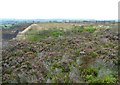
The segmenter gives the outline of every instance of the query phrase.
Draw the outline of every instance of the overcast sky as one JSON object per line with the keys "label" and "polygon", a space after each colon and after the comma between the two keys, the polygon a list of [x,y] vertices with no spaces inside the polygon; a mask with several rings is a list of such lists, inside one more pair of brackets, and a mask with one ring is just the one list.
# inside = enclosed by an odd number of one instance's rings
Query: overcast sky
{"label": "overcast sky", "polygon": [[0,0],[0,18],[9,18],[26,19],[42,19],[57,18],[80,19],[94,19],[103,20],[118,19],[118,1],[120,0]]}

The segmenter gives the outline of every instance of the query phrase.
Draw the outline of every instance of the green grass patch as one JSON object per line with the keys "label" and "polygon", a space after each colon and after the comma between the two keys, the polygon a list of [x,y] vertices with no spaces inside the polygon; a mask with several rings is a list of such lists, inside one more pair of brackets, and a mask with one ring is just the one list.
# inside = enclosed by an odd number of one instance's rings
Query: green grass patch
{"label": "green grass patch", "polygon": [[76,33],[83,32],[84,31],[84,27],[80,26],[73,26],[71,30],[72,32]]}
{"label": "green grass patch", "polygon": [[92,33],[97,29],[92,26],[86,26],[85,28],[84,26],[84,30],[89,32]]}
{"label": "green grass patch", "polygon": [[54,37],[55,38],[61,36],[65,35],[64,34],[64,31],[62,30],[56,29],[52,28],[54,29],[44,30],[39,31],[35,30],[32,30],[28,33],[26,35],[27,40],[34,41],[40,41],[41,39],[45,39],[49,37]]}
{"label": "green grass patch", "polygon": [[55,27],[47,29],[48,30],[40,30],[42,31],[35,30],[33,29],[29,31],[26,35],[27,40],[34,41],[40,41],[41,39],[45,39],[51,37],[56,38],[62,36],[67,36],[75,34],[78,34],[84,31],[93,32],[96,30],[94,27],[90,26],[86,27],[80,26],[74,26],[72,27],[66,31],[65,32],[63,28],[61,28]]}
{"label": "green grass patch", "polygon": [[[83,76],[88,83],[116,83],[117,79],[112,75],[112,71],[104,68],[99,69],[99,70],[96,68],[87,68],[83,70],[82,73],[84,76]],[[100,70],[104,71],[101,73]]]}

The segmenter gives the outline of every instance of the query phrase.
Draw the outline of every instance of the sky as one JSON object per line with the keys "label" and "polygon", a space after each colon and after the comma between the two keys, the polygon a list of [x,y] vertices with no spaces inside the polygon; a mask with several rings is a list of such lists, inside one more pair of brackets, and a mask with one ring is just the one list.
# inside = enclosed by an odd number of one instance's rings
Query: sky
{"label": "sky", "polygon": [[113,20],[118,19],[118,4],[119,0],[0,0],[0,18],[6,18],[23,19],[51,19],[55,18],[64,19],[62,18],[69,19],[88,19],[105,20]]}

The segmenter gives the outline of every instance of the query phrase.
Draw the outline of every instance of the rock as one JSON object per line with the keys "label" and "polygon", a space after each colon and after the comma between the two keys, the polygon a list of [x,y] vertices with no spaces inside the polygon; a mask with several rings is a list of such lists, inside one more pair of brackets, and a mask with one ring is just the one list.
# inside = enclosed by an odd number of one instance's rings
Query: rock
{"label": "rock", "polygon": [[85,55],[86,54],[85,51],[80,51],[80,55]]}

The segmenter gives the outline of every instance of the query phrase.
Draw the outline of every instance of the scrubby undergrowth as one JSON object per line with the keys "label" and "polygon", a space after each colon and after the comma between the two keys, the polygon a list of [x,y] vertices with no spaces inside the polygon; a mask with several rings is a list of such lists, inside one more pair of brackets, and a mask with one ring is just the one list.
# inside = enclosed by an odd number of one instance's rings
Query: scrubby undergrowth
{"label": "scrubby undergrowth", "polygon": [[39,31],[35,31],[33,30],[28,33],[33,33],[33,35],[26,35],[26,38],[27,37],[25,41],[15,41],[14,45],[9,47],[8,49],[4,49],[2,53],[3,53],[3,82],[6,83],[116,83],[118,80],[117,72],[118,72],[117,66],[118,66],[118,36],[117,32],[112,31],[112,29],[116,29],[113,24],[112,28],[110,28],[106,29],[104,25],[103,28],[97,28],[90,26],[87,27],[73,26],[75,28],[71,28],[71,30],[65,31],[59,29],[55,29]]}

